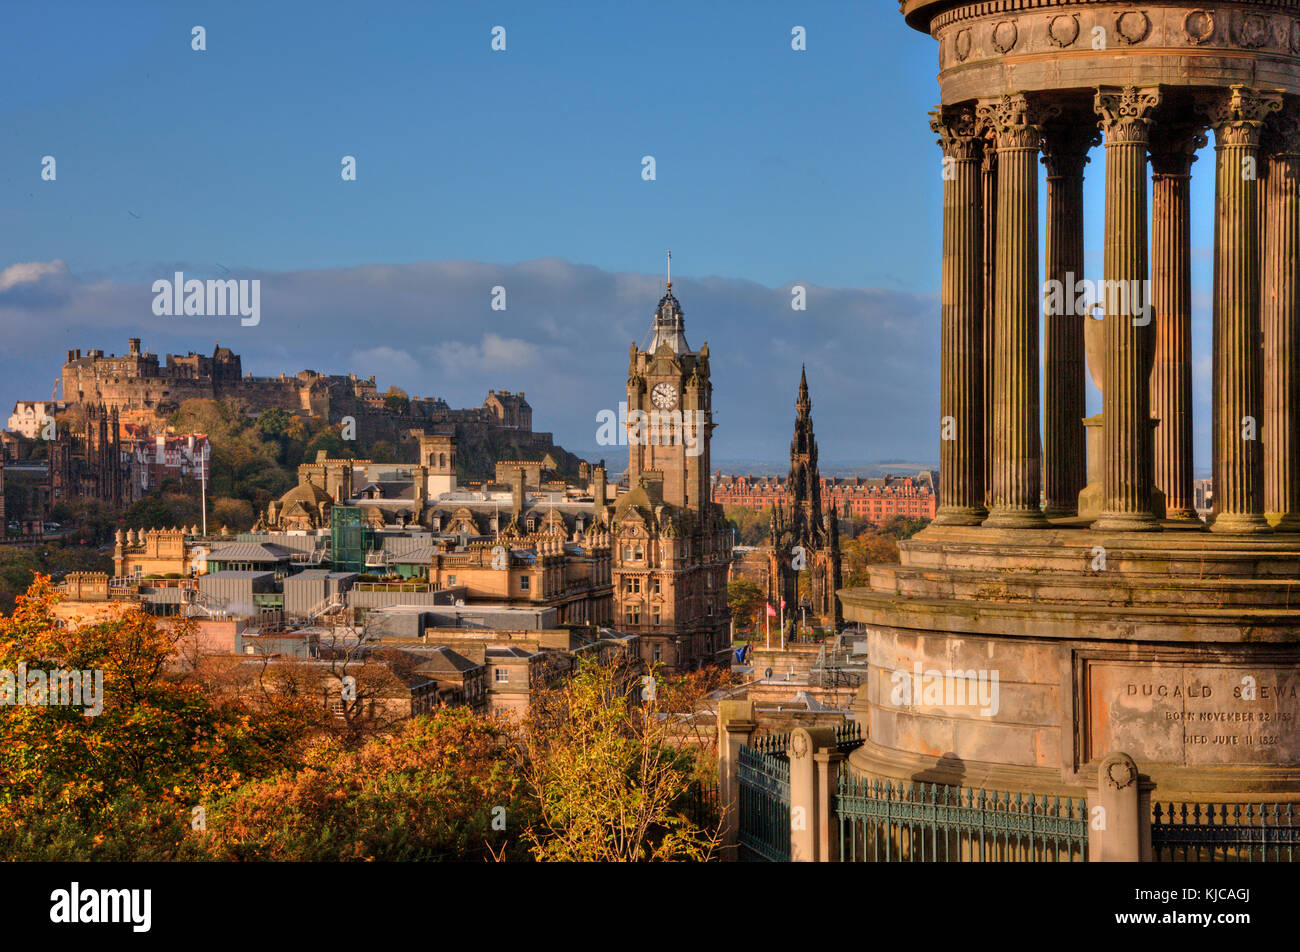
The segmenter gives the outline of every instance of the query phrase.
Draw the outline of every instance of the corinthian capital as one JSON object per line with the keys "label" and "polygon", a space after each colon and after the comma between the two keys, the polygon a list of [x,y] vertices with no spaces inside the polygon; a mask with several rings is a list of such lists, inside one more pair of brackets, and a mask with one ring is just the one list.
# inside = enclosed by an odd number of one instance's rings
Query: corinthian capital
{"label": "corinthian capital", "polygon": [[1183,121],[1158,121],[1152,125],[1150,132],[1150,154],[1153,174],[1160,176],[1186,176],[1190,174],[1191,166],[1196,160],[1196,151],[1208,144],[1203,123]]}
{"label": "corinthian capital", "polygon": [[1065,177],[1082,175],[1084,166],[1089,162],[1088,152],[1101,142],[1101,134],[1089,115],[1073,109],[1044,126],[1044,153],[1042,161],[1050,177]]}
{"label": "corinthian capital", "polygon": [[1107,144],[1147,141],[1152,115],[1161,102],[1161,93],[1158,87],[1099,87],[1095,95],[1094,108],[1099,118],[1098,123],[1104,132]]}
{"label": "corinthian capital", "polygon": [[1292,157],[1300,157],[1300,102],[1288,99],[1279,112],[1268,119],[1261,142],[1262,147],[1269,155]]}
{"label": "corinthian capital", "polygon": [[970,106],[957,106],[955,107],[937,107],[930,112],[931,118],[930,127],[939,137],[938,144],[942,147],[944,156],[957,159],[976,159],[980,155],[982,140],[974,109]]}
{"label": "corinthian capital", "polygon": [[1198,102],[1197,108],[1204,115],[1215,132],[1217,145],[1254,147],[1259,145],[1265,121],[1270,115],[1279,112],[1283,106],[1282,93],[1275,91],[1263,91],[1235,84],[1227,90],[1208,95]]}
{"label": "corinthian capital", "polygon": [[1057,104],[1035,102],[1023,94],[1006,94],[997,99],[981,101],[977,104],[976,113],[979,123],[991,132],[998,149],[1027,148],[1040,148],[1043,137],[1043,124],[1061,114],[1061,107]]}

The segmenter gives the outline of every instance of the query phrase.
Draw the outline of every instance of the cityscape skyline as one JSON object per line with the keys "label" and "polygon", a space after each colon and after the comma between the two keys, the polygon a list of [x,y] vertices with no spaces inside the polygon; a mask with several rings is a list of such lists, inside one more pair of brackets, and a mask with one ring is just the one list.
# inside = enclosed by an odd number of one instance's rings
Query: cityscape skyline
{"label": "cityscape skyline", "polygon": [[[401,29],[408,6],[370,14],[363,38],[348,17],[314,16],[292,24],[298,44],[267,46],[292,14],[277,10],[258,32],[234,29],[241,6],[181,13],[141,3],[111,15],[80,5],[85,29],[68,38],[61,22],[33,10],[19,14],[0,71],[14,94],[4,113],[12,144],[0,166],[11,187],[0,194],[0,210],[14,226],[0,240],[0,327],[12,342],[0,358],[0,401],[45,399],[57,356],[69,346],[114,347],[119,337],[140,336],[157,351],[234,346],[255,374],[353,371],[455,403],[477,398],[485,371],[499,387],[546,393],[557,402],[543,410],[560,443],[590,451],[597,411],[615,406],[620,383],[615,371],[592,383],[610,406],[563,397],[561,383],[591,363],[579,340],[626,349],[657,299],[665,248],[677,248],[677,287],[701,338],[728,344],[729,366],[720,368],[718,458],[780,460],[785,449],[765,421],[791,415],[790,397],[764,381],[789,379],[807,362],[829,458],[866,462],[882,457],[936,459],[939,206],[940,153],[922,116],[932,103],[933,52],[922,35],[900,35],[891,4],[812,4],[797,13],[807,48],[794,50],[792,15],[779,3],[746,4],[745,16],[670,4],[646,23],[615,11],[593,17],[506,4],[488,20],[469,10],[445,11],[436,56],[418,55],[427,38]],[[200,277],[262,279],[267,291],[258,326],[153,315],[151,285],[177,271]],[[1192,221],[1194,408],[1201,419],[1209,409],[1210,214]],[[1096,149],[1085,191],[1086,271],[1100,277],[1104,155]],[[659,49],[655,70],[613,70],[613,60]],[[203,51],[172,40],[208,14]],[[348,332],[383,314],[388,341]],[[1213,182],[1194,177],[1193,206],[1207,210]],[[506,287],[510,303],[503,313],[488,304],[494,287]],[[790,308],[793,285],[808,289],[806,312]],[[1209,462],[1208,435],[1197,433],[1197,467]],[[491,48],[496,23],[508,23],[504,51]],[[166,115],[177,131],[164,141],[154,117]],[[356,180],[340,176],[343,158],[355,158]],[[252,154],[231,150],[235,140],[260,144]],[[45,157],[56,160],[56,178],[43,179]],[[646,156],[655,158],[655,180],[643,179]],[[454,98],[428,95],[441,79]],[[889,189],[862,189],[863,180],[888,181]],[[324,333],[300,332],[308,318]],[[1101,407],[1090,384],[1089,413]]]}

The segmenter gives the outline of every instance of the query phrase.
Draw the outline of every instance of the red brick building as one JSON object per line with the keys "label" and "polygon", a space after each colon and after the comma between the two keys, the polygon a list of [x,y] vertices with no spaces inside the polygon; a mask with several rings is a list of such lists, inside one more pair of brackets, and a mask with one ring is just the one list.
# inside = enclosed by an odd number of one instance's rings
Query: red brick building
{"label": "red brick building", "polygon": [[[933,518],[937,509],[937,479],[935,473],[924,471],[916,476],[887,476],[879,478],[820,478],[822,509],[833,510],[842,517],[859,517],[878,524],[894,516]],[[713,501],[720,505],[740,506],[760,510],[785,502],[787,498],[786,478],[772,476],[747,476],[727,475],[716,472],[713,483]]]}

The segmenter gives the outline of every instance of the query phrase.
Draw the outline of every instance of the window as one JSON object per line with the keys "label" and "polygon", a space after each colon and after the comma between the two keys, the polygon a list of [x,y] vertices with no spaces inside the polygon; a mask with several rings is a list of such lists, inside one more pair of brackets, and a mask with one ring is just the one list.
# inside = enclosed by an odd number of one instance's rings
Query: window
{"label": "window", "polygon": [[508,669],[503,667],[496,667],[494,670],[494,676],[495,682],[499,684],[504,683],[508,683],[510,679]]}
{"label": "window", "polygon": [[659,625],[661,621],[660,606],[656,605],[652,607],[651,621],[655,625]]}
{"label": "window", "polygon": [[625,578],[625,593],[638,594],[641,592],[641,579],[637,577]]}
{"label": "window", "polygon": [[627,624],[632,625],[640,625],[640,605],[630,605],[626,607],[625,615]]}
{"label": "window", "polygon": [[655,644],[652,651],[653,661],[657,663],[662,660],[662,648],[660,644]]}
{"label": "window", "polygon": [[530,578],[527,576],[521,576],[519,579],[519,587],[521,591],[530,591]]}
{"label": "window", "polygon": [[653,594],[660,594],[660,580],[657,576],[651,580],[651,590]]}
{"label": "window", "polygon": [[450,586],[456,586],[456,575],[449,575],[447,578],[447,584]]}
{"label": "window", "polygon": [[639,544],[634,547],[634,561],[642,561],[644,558],[644,551],[642,546]]}

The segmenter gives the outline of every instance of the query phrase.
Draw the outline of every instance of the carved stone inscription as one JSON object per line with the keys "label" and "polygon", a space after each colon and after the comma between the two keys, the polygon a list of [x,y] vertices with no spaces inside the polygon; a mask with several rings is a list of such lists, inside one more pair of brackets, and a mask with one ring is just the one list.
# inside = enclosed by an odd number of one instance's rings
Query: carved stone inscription
{"label": "carved stone inscription", "polygon": [[1092,660],[1087,669],[1090,760],[1121,749],[1141,761],[1193,765],[1258,764],[1293,764],[1300,759],[1300,672],[1294,664],[1263,664],[1131,663]]}

